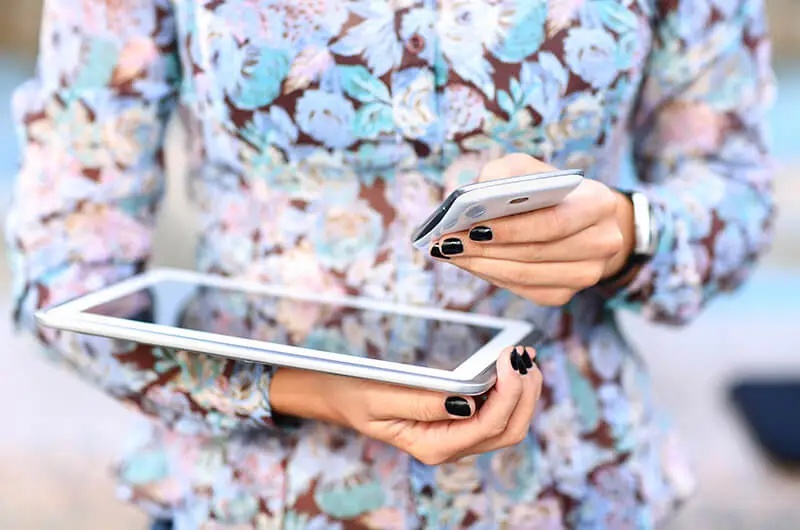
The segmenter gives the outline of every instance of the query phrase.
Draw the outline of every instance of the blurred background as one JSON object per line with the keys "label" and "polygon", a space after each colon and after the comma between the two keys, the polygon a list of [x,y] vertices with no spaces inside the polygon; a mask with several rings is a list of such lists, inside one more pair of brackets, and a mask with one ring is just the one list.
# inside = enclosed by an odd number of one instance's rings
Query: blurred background
{"label": "blurred background", "polygon": [[[626,315],[625,325],[648,360],[661,400],[673,414],[693,457],[701,485],[697,496],[667,528],[673,530],[800,528],[800,472],[785,470],[769,462],[754,443],[727,400],[727,384],[740,376],[800,373],[800,280],[800,93],[800,0],[767,0],[775,42],[776,65],[779,79],[779,99],[770,119],[780,169],[776,185],[781,214],[774,248],[747,286],[734,296],[718,300],[695,324],[678,332],[649,325]],[[9,320],[9,279],[4,248],[0,249],[0,417],[6,418],[0,438],[0,529],[145,529],[146,522],[141,513],[115,500],[114,484],[107,470],[137,416],[66,373],[46,364],[29,340],[13,336]],[[2,0],[0,11],[0,217],[5,217],[16,163],[16,146],[7,106],[11,90],[31,74],[36,48],[41,0]],[[172,178],[157,237],[156,263],[191,268],[193,256],[191,222],[178,178]],[[173,149],[169,162],[172,176],[181,174],[180,153]]]}

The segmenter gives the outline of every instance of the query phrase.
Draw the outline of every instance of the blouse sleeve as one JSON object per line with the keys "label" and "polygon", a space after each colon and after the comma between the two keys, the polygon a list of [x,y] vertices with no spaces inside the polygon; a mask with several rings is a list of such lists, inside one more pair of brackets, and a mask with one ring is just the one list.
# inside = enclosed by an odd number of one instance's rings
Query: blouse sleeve
{"label": "blouse sleeve", "polygon": [[171,424],[184,424],[193,430],[222,431],[241,424],[272,425],[266,390],[270,379],[270,368],[202,356],[190,359],[186,355],[36,327],[33,316],[37,309],[71,299],[142,271],[151,253],[151,235],[164,186],[163,147],[166,125],[176,104],[180,81],[174,20],[170,0],[127,2],[51,0],[45,1],[37,75],[17,90],[12,103],[21,151],[21,163],[6,231],[12,262],[14,318],[18,325],[35,333],[55,360],[61,361],[115,397]]}
{"label": "blouse sleeve", "polygon": [[765,137],[765,117],[773,98],[774,87],[763,0],[663,0],[657,14],[653,44],[633,128],[634,156],[640,189],[650,197],[660,231],[656,255],[612,301],[612,306],[632,308],[652,320],[680,325],[689,321],[717,294],[738,287],[748,275],[759,257],[770,246],[774,212],[771,163]]}

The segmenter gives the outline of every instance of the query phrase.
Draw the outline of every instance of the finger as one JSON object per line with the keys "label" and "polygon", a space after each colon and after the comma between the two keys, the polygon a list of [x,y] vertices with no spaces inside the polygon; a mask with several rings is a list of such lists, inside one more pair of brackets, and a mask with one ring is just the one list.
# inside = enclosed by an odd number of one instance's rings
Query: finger
{"label": "finger", "polygon": [[548,287],[536,287],[517,285],[496,281],[485,276],[473,273],[477,277],[502,289],[505,289],[525,299],[532,301],[538,305],[552,307],[560,307],[565,305],[576,295],[576,290],[572,288]]}
{"label": "finger", "polygon": [[482,277],[486,278],[493,283],[512,286],[553,287],[563,288],[582,289],[595,284],[601,279],[605,268],[603,261],[550,262],[546,263],[538,262],[530,263],[475,257],[452,257],[448,262],[465,270]]}
{"label": "finger", "polygon": [[496,281],[494,281],[490,278],[473,272],[475,276],[502,289],[505,289],[521,297],[534,302],[539,305],[551,307],[560,307],[566,305],[572,298],[575,294],[577,290],[570,288],[548,287],[536,287],[517,285]]}
{"label": "finger", "polygon": [[486,401],[479,411],[471,419],[461,422],[452,422],[442,425],[433,424],[429,433],[433,435],[442,461],[503,433],[522,395],[523,386],[520,374],[511,365],[512,354],[516,355],[513,348],[506,348],[496,362],[497,380]]}
{"label": "finger", "polygon": [[605,219],[615,219],[618,202],[615,195],[601,184],[590,180],[585,180],[558,205],[512,216],[508,216],[484,222],[474,226],[469,232],[477,242],[488,245],[533,242],[545,242],[563,239]]}
{"label": "finger", "polygon": [[517,350],[522,359],[526,359],[524,366],[526,373],[522,375],[522,393],[519,402],[507,424],[505,431],[500,435],[479,444],[467,450],[462,456],[466,456],[470,454],[480,454],[515,445],[522,442],[529,432],[533,416],[541,394],[542,384],[542,375],[538,368],[533,362],[536,353],[534,348],[518,346]]}
{"label": "finger", "polygon": [[554,242],[539,243],[535,242],[512,244],[504,244],[486,245],[473,241],[473,237],[464,232],[447,236],[438,243],[441,254],[445,257],[481,257],[501,260],[527,262],[549,262],[578,261],[598,259],[607,259],[620,251],[623,245],[622,234],[614,223],[602,223],[597,225],[593,225],[575,234]]}
{"label": "finger", "polygon": [[526,213],[503,217],[481,223],[472,227],[469,233],[469,237],[478,244],[487,245],[558,241],[575,234],[599,222],[608,215],[606,209],[587,205],[568,196],[563,202],[555,206],[545,208]]}
{"label": "finger", "polygon": [[449,420],[463,420],[472,417],[477,409],[474,398],[467,396],[447,395],[441,393],[391,385],[376,385],[376,393],[372,394],[369,409],[372,418],[378,420],[398,419],[425,422],[433,422]]}
{"label": "finger", "polygon": [[542,376],[537,366],[533,363],[536,353],[534,349],[530,347],[517,346],[516,350],[520,357],[520,363],[523,387],[521,396],[517,406],[511,416],[504,432],[499,435],[478,444],[449,459],[448,463],[471,455],[480,454],[517,444],[524,440],[530,429],[531,421],[541,394],[542,382]]}
{"label": "finger", "polygon": [[498,287],[509,291],[525,299],[532,301],[538,305],[550,307],[560,307],[565,305],[576,295],[576,290],[571,288],[545,287],[533,287],[507,284],[502,282],[494,282],[489,278],[478,275],[475,275],[479,278]]}
{"label": "finger", "polygon": [[572,298],[576,294],[576,290],[568,288],[544,287],[517,286],[500,282],[492,282],[490,279],[481,277],[485,281],[492,283],[498,287],[509,291],[525,299],[532,301],[538,305],[552,307],[560,307],[566,305]]}
{"label": "finger", "polygon": [[513,293],[540,306],[547,307],[561,307],[569,303],[575,295],[577,291],[575,289],[563,288],[541,287],[511,286],[499,286],[502,288],[508,290]]}

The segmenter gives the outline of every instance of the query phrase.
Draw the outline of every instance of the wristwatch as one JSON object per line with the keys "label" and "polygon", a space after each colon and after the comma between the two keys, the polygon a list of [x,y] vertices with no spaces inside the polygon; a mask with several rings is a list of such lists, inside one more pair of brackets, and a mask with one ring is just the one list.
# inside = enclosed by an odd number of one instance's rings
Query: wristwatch
{"label": "wristwatch", "polygon": [[652,210],[649,199],[644,193],[633,191],[635,192],[623,192],[629,199],[633,206],[633,210],[635,234],[635,241],[633,251],[633,255],[642,256],[649,258],[655,254],[658,242],[657,223]]}
{"label": "wristwatch", "polygon": [[633,206],[634,228],[634,242],[633,249],[625,264],[614,276],[605,279],[598,284],[602,292],[611,295],[621,286],[630,282],[641,265],[645,264],[655,255],[658,243],[658,224],[648,197],[641,192],[620,190],[620,193],[626,196]]}

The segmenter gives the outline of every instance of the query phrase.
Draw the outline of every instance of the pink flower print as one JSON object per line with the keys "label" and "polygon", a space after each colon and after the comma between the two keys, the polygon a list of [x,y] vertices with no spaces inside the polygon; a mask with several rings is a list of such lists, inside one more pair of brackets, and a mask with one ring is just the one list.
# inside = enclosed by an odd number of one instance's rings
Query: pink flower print
{"label": "pink flower print", "polygon": [[723,117],[718,114],[708,105],[704,103],[680,102],[667,105],[659,115],[657,127],[658,132],[653,139],[653,146],[660,146],[671,153],[677,154],[700,155],[713,153],[719,148],[725,123]]}

